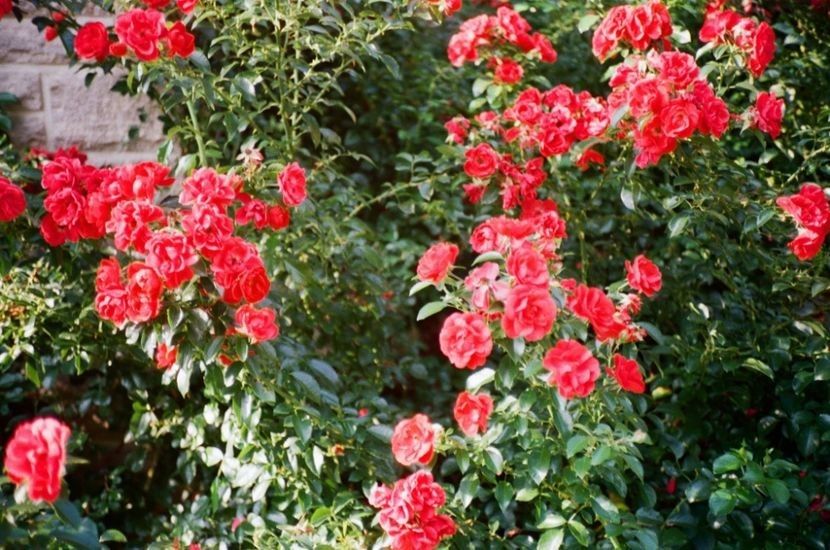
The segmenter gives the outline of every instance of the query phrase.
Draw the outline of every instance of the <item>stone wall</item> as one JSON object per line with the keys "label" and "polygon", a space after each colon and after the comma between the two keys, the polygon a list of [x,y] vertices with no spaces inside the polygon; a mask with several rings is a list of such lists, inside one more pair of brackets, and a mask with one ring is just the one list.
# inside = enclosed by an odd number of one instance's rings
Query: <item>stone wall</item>
{"label": "stone wall", "polygon": [[[22,147],[38,146],[50,149],[75,145],[89,154],[90,162],[97,164],[115,164],[154,159],[156,150],[163,140],[162,126],[150,101],[146,98],[123,96],[110,90],[117,78],[112,75],[104,75],[99,72],[89,87],[84,86],[84,78],[88,71],[68,67],[68,58],[59,39],[47,43],[31,22],[25,19],[19,23],[10,15],[0,21],[0,91],[13,93],[22,101],[11,109],[14,126],[12,134],[13,142]],[[79,21],[99,20],[112,24],[104,17],[88,17]]]}

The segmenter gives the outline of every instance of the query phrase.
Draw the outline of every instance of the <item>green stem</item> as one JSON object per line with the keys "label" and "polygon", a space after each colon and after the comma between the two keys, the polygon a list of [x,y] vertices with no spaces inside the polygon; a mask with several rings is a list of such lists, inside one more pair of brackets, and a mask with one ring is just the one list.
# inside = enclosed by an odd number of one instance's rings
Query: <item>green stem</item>
{"label": "green stem", "polygon": [[412,181],[397,187],[393,187],[381,194],[376,196],[370,200],[356,206],[347,216],[344,221],[350,220],[365,208],[371,205],[382,201],[389,197],[394,195],[403,190],[409,188],[416,187],[423,182],[414,182]]}
{"label": "green stem", "polygon": [[205,145],[199,127],[196,111],[194,105],[193,100],[189,100],[186,104],[190,117],[192,126],[193,126],[194,135],[197,145],[200,164],[201,167],[207,167],[207,161]]}

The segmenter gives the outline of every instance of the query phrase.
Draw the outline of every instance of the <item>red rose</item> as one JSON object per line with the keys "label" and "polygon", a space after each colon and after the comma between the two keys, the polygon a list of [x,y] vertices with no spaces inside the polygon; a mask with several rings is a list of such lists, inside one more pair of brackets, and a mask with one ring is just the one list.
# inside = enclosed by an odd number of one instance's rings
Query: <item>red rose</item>
{"label": "red rose", "polygon": [[784,101],[769,92],[761,92],[757,95],[753,113],[753,117],[754,125],[758,127],[761,131],[768,133],[773,139],[777,139],[780,134],[784,108]]}
{"label": "red rose", "polygon": [[788,247],[799,260],[805,261],[814,258],[820,251],[826,237],[826,234],[817,233],[807,229],[801,229],[793,240],[788,243]]}
{"label": "red rose", "polygon": [[223,300],[231,304],[237,303],[243,299],[249,303],[256,303],[264,299],[270,291],[271,282],[267,275],[264,265],[260,264],[249,268],[241,272],[232,282],[230,286],[226,287],[223,296]]}
{"label": "red rose", "polygon": [[629,97],[629,106],[632,116],[639,118],[651,114],[660,113],[663,108],[668,102],[669,93],[668,86],[660,79],[653,77],[649,77],[637,81],[630,90]]}
{"label": "red rose", "polygon": [[549,273],[546,259],[529,244],[525,244],[512,251],[507,261],[507,272],[515,278],[519,284],[523,284],[547,288],[549,283]]}
{"label": "red rose", "polygon": [[416,414],[411,418],[400,421],[395,427],[391,440],[392,453],[397,461],[404,466],[409,466],[417,463],[425,465],[431,461],[434,454],[434,444],[439,432],[425,414]]}
{"label": "red rose", "polygon": [[114,290],[123,289],[123,283],[121,277],[121,269],[117,258],[107,258],[100,262],[96,275],[95,285],[96,291],[100,292],[108,290]]}
{"label": "red rose", "polygon": [[691,137],[698,126],[700,114],[697,108],[691,100],[683,98],[676,98],[669,101],[662,109],[659,114],[661,124],[665,135],[669,137],[682,139]]}
{"label": "red rose", "polygon": [[583,152],[575,163],[578,168],[582,171],[587,171],[592,164],[602,167],[605,163],[605,158],[603,154],[595,149],[589,148]]}
{"label": "red rose", "polygon": [[495,174],[498,169],[500,160],[498,153],[487,143],[482,143],[475,147],[467,150],[465,154],[466,160],[464,166],[465,173],[471,177],[480,179],[487,178]]}
{"label": "red rose", "polygon": [[86,203],[85,199],[82,194],[72,188],[66,187],[48,195],[44,202],[44,207],[58,225],[68,228],[76,228],[80,221],[80,217],[85,207]]}
{"label": "red rose", "polygon": [[541,340],[550,332],[556,317],[557,309],[554,301],[547,289],[528,285],[519,285],[511,289],[505,301],[502,322],[502,327],[507,337],[513,339],[522,337],[529,342]]}
{"label": "red rose", "polygon": [[485,364],[486,360],[491,353],[493,344],[490,331],[486,321],[481,315],[474,313],[454,313],[447,318],[442,327],[439,338],[440,348],[442,352],[456,368],[462,368],[474,369]]}
{"label": "red rose", "polygon": [[777,205],[794,218],[798,225],[819,233],[825,233],[830,231],[830,204],[822,188],[814,183],[804,183],[798,194],[780,197],[776,200]]}
{"label": "red rose", "polygon": [[168,30],[166,38],[169,49],[168,56],[172,57],[175,55],[185,58],[189,57],[195,50],[195,36],[189,32],[181,21],[176,21]]}
{"label": "red rose", "polygon": [[543,358],[543,367],[551,372],[549,383],[556,386],[560,395],[567,400],[576,397],[585,397],[593,391],[596,381],[600,374],[599,363],[585,346],[574,340],[560,340],[555,347],[549,350]]}
{"label": "red rose", "polygon": [[567,300],[567,307],[577,316],[588,321],[591,325],[600,341],[604,341],[619,338],[628,327],[619,317],[613,302],[601,289],[584,285],[577,285]]}
{"label": "red rose", "polygon": [[176,0],[177,6],[179,10],[186,14],[190,14],[195,8],[198,3],[198,0]]}
{"label": "red rose", "polygon": [[701,107],[700,132],[719,138],[728,129],[731,116],[726,103],[720,98],[714,97],[708,101]]}
{"label": "red rose", "polygon": [[256,229],[261,230],[268,224],[268,207],[263,201],[256,199],[248,199],[241,208],[237,209],[235,213],[235,221],[237,225],[246,225],[252,222]]}
{"label": "red rose", "polygon": [[613,359],[614,367],[608,370],[608,373],[617,381],[621,388],[630,392],[637,394],[642,394],[645,390],[645,385],[642,374],[636,361],[627,358],[619,354],[614,354]]}
{"label": "red rose", "polygon": [[423,255],[419,260],[416,271],[418,279],[422,281],[428,281],[434,284],[440,284],[448,275],[458,255],[459,251],[457,246],[450,243],[436,243],[431,246]]}
{"label": "red rose", "polygon": [[774,57],[776,51],[775,34],[771,26],[767,22],[762,22],[755,31],[753,38],[753,46],[751,50],[747,61],[749,69],[756,78],[760,77]]}
{"label": "red rose", "polygon": [[26,209],[26,201],[24,193],[22,189],[5,178],[0,175],[0,222],[8,222],[15,219],[23,214]]}
{"label": "red rose", "polygon": [[276,323],[276,312],[270,308],[266,308],[258,309],[248,303],[237,310],[235,316],[235,328],[241,334],[248,337],[254,344],[264,341],[276,339],[279,335],[279,329]]}
{"label": "red rose", "polygon": [[160,299],[163,291],[161,279],[154,269],[141,262],[133,262],[127,266],[127,306],[126,313],[128,318],[131,322],[138,323],[149,321],[158,316],[160,308]]}
{"label": "red rose", "polygon": [[462,116],[456,116],[444,124],[444,126],[448,133],[448,141],[454,142],[458,144],[463,144],[467,137],[470,126],[469,120]]}
{"label": "red rose", "polygon": [[554,63],[557,61],[558,55],[551,41],[544,35],[537,33],[530,36],[533,43],[533,51],[538,52],[541,60],[546,63]]}
{"label": "red rose", "polygon": [[211,259],[222,247],[225,242],[233,234],[233,222],[220,207],[210,203],[208,204],[195,204],[190,211],[185,211],[181,224],[190,242],[204,257]]}
{"label": "red rose", "polygon": [[83,25],[78,31],[75,37],[74,44],[75,52],[79,59],[86,60],[95,60],[99,62],[103,61],[109,54],[109,37],[107,28],[102,22],[90,22]]}
{"label": "red rose", "polygon": [[532,30],[530,24],[517,12],[511,8],[506,6],[502,6],[497,9],[496,20],[497,25],[503,36],[506,40],[514,44],[519,41],[521,37]]}
{"label": "red rose", "polygon": [[377,516],[377,522],[391,539],[391,548],[395,550],[431,550],[437,548],[443,538],[452,536],[456,531],[455,523],[449,516],[437,513],[437,509],[445,504],[446,498],[443,488],[434,482],[431,472],[420,470],[396,482],[392,487],[377,485],[370,491],[369,504],[380,510]]}
{"label": "red rose", "polygon": [[117,204],[105,226],[108,233],[114,233],[114,245],[119,250],[126,251],[133,246],[138,253],[146,253],[146,245],[152,234],[149,224],[163,221],[165,217],[162,209],[150,203],[133,201],[124,201]]}
{"label": "red rose", "polygon": [[13,6],[12,0],[0,0],[0,20],[8,14],[12,12]]}
{"label": "red rose", "polygon": [[292,162],[283,168],[278,177],[279,186],[285,205],[292,207],[298,206],[307,198],[306,181],[306,174],[303,168],[297,162]]}
{"label": "red rose", "polygon": [[98,314],[102,319],[110,321],[120,328],[127,321],[127,292],[123,288],[105,290],[97,293],[95,298],[94,305]]}
{"label": "red rose", "polygon": [[150,8],[157,10],[161,10],[169,4],[170,0],[141,0],[143,4]]}
{"label": "red rose", "polygon": [[466,436],[471,437],[475,436],[480,432],[486,432],[488,421],[494,407],[493,400],[489,395],[483,394],[475,395],[464,391],[459,394],[456,400],[453,412],[454,417],[461,430]]}
{"label": "red rose", "polygon": [[255,269],[263,265],[255,245],[239,237],[229,237],[221,243],[220,247],[216,253],[211,259],[211,270],[217,283],[224,288],[230,288],[236,279],[245,271]]}
{"label": "red rose", "polygon": [[662,277],[660,269],[644,255],[641,254],[636,257],[633,262],[625,261],[625,267],[627,274],[627,281],[632,288],[650,297],[659,292],[662,286]]}
{"label": "red rose", "polygon": [[66,448],[71,431],[67,425],[55,418],[43,417],[24,422],[17,426],[12,437],[6,445],[4,467],[9,479],[17,485],[26,485],[29,499],[34,502],[44,501],[54,503],[60,496],[62,478],[65,472]]}
{"label": "red rose", "polygon": [[233,177],[224,176],[209,168],[200,168],[184,181],[179,199],[183,205],[202,204],[212,204],[224,210],[235,200],[236,196]]}
{"label": "red rose", "polygon": [[178,350],[176,346],[169,346],[161,342],[157,347],[155,355],[156,366],[160,369],[166,369],[175,364],[177,357]]}
{"label": "red rose", "polygon": [[152,61],[159,57],[158,43],[167,33],[163,14],[154,9],[139,9],[135,8],[121,14],[116,18],[115,31],[119,39],[131,49],[139,60],[146,61]]}
{"label": "red rose", "polygon": [[667,51],[659,54],[651,55],[647,58],[650,64],[659,71],[659,77],[671,83],[679,89],[684,89],[700,78],[700,70],[692,56],[684,52],[672,51]]}
{"label": "red rose", "polygon": [[169,229],[164,229],[153,234],[147,243],[147,254],[146,261],[147,265],[155,270],[163,279],[166,287],[172,289],[177,288],[194,277],[194,270],[190,267],[198,261],[198,257],[185,236],[177,230]]}
{"label": "red rose", "polygon": [[268,225],[274,230],[280,230],[289,226],[291,217],[290,216],[290,211],[286,208],[280,205],[274,205],[268,209]]}
{"label": "red rose", "polygon": [[494,79],[495,83],[511,85],[520,82],[523,76],[523,69],[521,65],[515,61],[509,58],[497,58],[495,57],[491,59],[491,64],[495,66]]}
{"label": "red rose", "polygon": [[595,31],[592,40],[592,50],[595,56],[602,61],[608,56],[610,52],[616,48],[619,40],[623,35],[630,19],[631,15],[631,6],[616,6],[611,9]]}
{"label": "red rose", "polygon": [[54,40],[58,35],[58,31],[56,27],[52,26],[49,26],[44,29],[44,39],[46,42],[50,42]]}

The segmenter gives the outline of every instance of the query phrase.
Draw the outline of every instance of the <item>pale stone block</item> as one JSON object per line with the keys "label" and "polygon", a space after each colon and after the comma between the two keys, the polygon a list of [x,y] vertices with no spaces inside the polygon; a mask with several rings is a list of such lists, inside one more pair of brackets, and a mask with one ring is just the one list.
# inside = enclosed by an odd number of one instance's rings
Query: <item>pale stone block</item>
{"label": "pale stone block", "polygon": [[32,111],[40,111],[43,107],[42,94],[40,76],[36,69],[17,66],[4,66],[0,65],[0,92],[8,92],[17,96],[20,102],[14,107]]}

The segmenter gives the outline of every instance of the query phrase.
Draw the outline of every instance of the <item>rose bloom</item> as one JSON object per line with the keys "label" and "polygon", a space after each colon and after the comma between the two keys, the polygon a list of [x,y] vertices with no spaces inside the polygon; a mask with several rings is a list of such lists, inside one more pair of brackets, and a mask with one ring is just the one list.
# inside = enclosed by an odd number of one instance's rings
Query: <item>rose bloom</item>
{"label": "rose bloom", "polygon": [[423,254],[418,263],[416,270],[417,276],[419,280],[439,284],[447,277],[460,251],[456,245],[449,243],[435,243]]}
{"label": "rose bloom", "polygon": [[448,133],[448,141],[454,142],[457,144],[463,144],[467,137],[470,125],[469,120],[462,116],[457,116],[443,124]]}
{"label": "rose bloom", "polygon": [[248,198],[241,208],[237,209],[235,213],[235,221],[237,225],[246,225],[252,223],[257,230],[261,230],[268,225],[268,207],[262,200]]}
{"label": "rose bloom", "polygon": [[75,37],[74,44],[75,52],[79,59],[86,60],[95,60],[99,62],[103,61],[109,54],[109,37],[107,28],[102,22],[90,22],[83,25],[78,31]]}
{"label": "rose bloom", "polygon": [[754,34],[752,47],[747,61],[748,67],[752,73],[756,78],[760,77],[774,57],[776,52],[775,33],[768,23],[762,22],[757,28]]}
{"label": "rose bloom", "polygon": [[235,329],[241,334],[248,337],[254,344],[264,341],[276,339],[279,335],[279,329],[276,323],[276,312],[270,308],[266,308],[258,309],[248,303],[237,310],[235,316]]}
{"label": "rose bloom", "polygon": [[508,273],[515,277],[519,284],[523,284],[547,288],[549,283],[549,273],[546,259],[538,252],[531,247],[528,243],[512,251],[507,261],[507,269]]}
{"label": "rose bloom", "polygon": [[274,205],[269,208],[268,213],[268,223],[272,230],[281,230],[289,226],[291,217],[290,212],[288,209],[280,205]]}
{"label": "rose bloom", "polygon": [[493,344],[490,331],[486,321],[482,316],[476,313],[455,313],[447,317],[442,327],[439,338],[440,348],[442,352],[456,368],[462,368],[474,369],[485,364],[486,360],[492,351]]}
{"label": "rose bloom", "polygon": [[821,187],[813,183],[805,183],[796,195],[779,197],[776,202],[785,212],[794,218],[799,228],[798,235],[787,245],[801,261],[812,259],[818,254],[828,233],[830,233],[830,205]]}
{"label": "rose bloom", "polygon": [[576,397],[585,397],[593,391],[596,381],[600,374],[599,363],[585,346],[574,340],[560,340],[555,347],[549,350],[543,358],[543,367],[551,372],[549,383],[556,386],[560,395],[567,400]]}
{"label": "rose bloom", "polygon": [[459,394],[456,400],[453,412],[454,417],[462,432],[468,437],[472,437],[487,430],[488,421],[494,407],[493,400],[489,395],[483,394],[474,395],[464,391]]}
{"label": "rose bloom", "polygon": [[22,189],[4,177],[0,176],[0,222],[8,222],[13,220],[22,215],[26,209],[26,202],[25,195]]}
{"label": "rose bloom", "polygon": [[223,295],[223,300],[231,304],[235,304],[244,299],[246,302],[255,303],[264,299],[270,291],[271,282],[260,259],[259,265],[254,265],[251,261],[251,267],[243,271],[237,276],[233,280],[229,286],[225,287]]}
{"label": "rose bloom", "polygon": [[149,226],[150,223],[162,222],[165,218],[163,210],[157,206],[147,202],[129,201],[122,201],[116,205],[112,211],[111,216],[105,225],[106,231],[114,234],[114,243],[117,250],[126,251],[133,246],[138,253],[146,253],[146,246],[153,233]]}
{"label": "rose bloom", "polygon": [[820,251],[826,237],[826,234],[817,233],[807,229],[801,229],[793,240],[788,243],[788,247],[799,260],[805,261],[814,258]]}
{"label": "rose bloom", "polygon": [[592,164],[602,167],[605,163],[605,158],[603,154],[595,149],[589,148],[583,152],[575,163],[576,166],[583,172],[588,170]]}
{"label": "rose bloom", "polygon": [[306,174],[303,168],[297,162],[292,162],[283,168],[278,177],[279,186],[285,205],[291,207],[299,206],[307,198],[306,181]]}
{"label": "rose bloom", "polygon": [[576,286],[567,300],[567,307],[577,316],[588,321],[591,325],[600,341],[618,338],[628,326],[618,318],[614,303],[601,289],[580,284]]}
{"label": "rose bloom", "polygon": [[177,6],[182,12],[186,14],[190,14],[195,8],[198,3],[198,0],[176,0]]}
{"label": "rose bloom", "polygon": [[213,204],[224,211],[236,198],[233,178],[219,174],[210,168],[200,168],[184,181],[179,199],[180,203],[184,205],[203,204]]}
{"label": "rose bloom", "polygon": [[164,229],[153,234],[147,243],[147,251],[146,264],[162,276],[166,287],[172,289],[177,288],[194,277],[194,270],[190,267],[198,261],[198,257],[185,235],[176,230],[170,229]]}
{"label": "rose bloom", "polygon": [[190,33],[181,21],[176,21],[168,30],[166,39],[169,49],[168,56],[172,57],[176,55],[185,58],[189,57],[195,51],[195,39],[194,35]]}
{"label": "rose bloom", "polygon": [[173,365],[176,362],[178,350],[176,345],[170,346],[169,346],[161,342],[156,349],[155,358],[157,368],[162,369],[166,369]]}
{"label": "rose bloom", "polygon": [[501,323],[506,336],[512,339],[523,337],[528,342],[538,341],[545,337],[550,331],[556,318],[557,310],[554,300],[547,289],[529,285],[518,285],[509,291],[504,306],[504,312]]}
{"label": "rose bloom", "polygon": [[426,415],[419,413],[408,419],[402,420],[395,426],[391,441],[392,452],[395,458],[401,465],[408,466],[418,463],[424,465],[428,464],[433,458],[435,441],[439,432]]}
{"label": "rose bloom", "polygon": [[660,112],[660,122],[663,128],[665,135],[672,138],[678,138],[682,139],[691,137],[698,126],[700,115],[699,111],[692,101],[682,98],[671,99]]}
{"label": "rose bloom", "polygon": [[170,0],[141,0],[143,4],[145,4],[148,8],[152,8],[158,10],[165,8],[169,4]]}
{"label": "rose bloom", "polygon": [[524,75],[522,66],[514,60],[509,58],[497,58],[493,57],[490,63],[495,67],[494,76],[495,83],[510,85],[519,83]]}
{"label": "rose bloom", "polygon": [[116,18],[115,31],[119,39],[131,49],[139,60],[146,61],[152,61],[158,58],[159,54],[158,43],[167,33],[163,14],[154,9],[139,9],[135,8],[121,14]]}
{"label": "rose bloom", "polygon": [[71,431],[67,425],[55,418],[43,417],[24,422],[17,426],[12,437],[8,442],[5,449],[4,468],[10,480],[17,485],[26,484],[29,499],[34,502],[44,501],[52,504],[59,498],[61,490],[61,481],[65,472],[66,448]]}
{"label": "rose bloom", "polygon": [[205,204],[194,204],[191,210],[185,212],[181,220],[181,224],[191,244],[206,258],[212,259],[231,235],[234,227],[233,220],[225,214],[224,209],[211,203]]}
{"label": "rose bloom", "polygon": [[431,472],[420,470],[404,478],[399,480],[392,486],[377,485],[370,491],[369,504],[380,510],[376,520],[390,538],[392,550],[431,550],[436,549],[442,539],[452,536],[456,531],[455,523],[449,516],[437,513],[437,509],[445,504],[446,496],[442,487],[434,481]]}
{"label": "rose bloom", "polygon": [[487,178],[495,174],[498,169],[500,159],[498,154],[488,143],[482,143],[475,147],[467,150],[465,153],[466,160],[464,166],[465,173],[471,177],[480,179]]}
{"label": "rose bloom", "polygon": [[0,0],[0,20],[8,14],[12,12],[13,6],[12,0]]}
{"label": "rose bloom", "polygon": [[138,323],[149,321],[158,316],[160,309],[160,299],[163,291],[163,287],[161,279],[154,269],[141,262],[133,262],[127,266],[127,317],[131,322]]}
{"label": "rose bloom", "polygon": [[660,269],[644,255],[641,254],[636,257],[633,262],[625,261],[625,268],[629,285],[634,289],[650,297],[659,292],[662,286],[662,275]]}
{"label": "rose bloom", "polygon": [[780,134],[784,108],[784,101],[769,92],[761,92],[757,95],[753,113],[753,121],[755,126],[762,131],[768,133],[773,139],[777,139]]}
{"label": "rose bloom", "polygon": [[618,383],[622,389],[637,394],[642,394],[645,390],[645,384],[642,374],[636,361],[625,357],[619,354],[614,354],[613,358],[614,366],[608,372]]}

